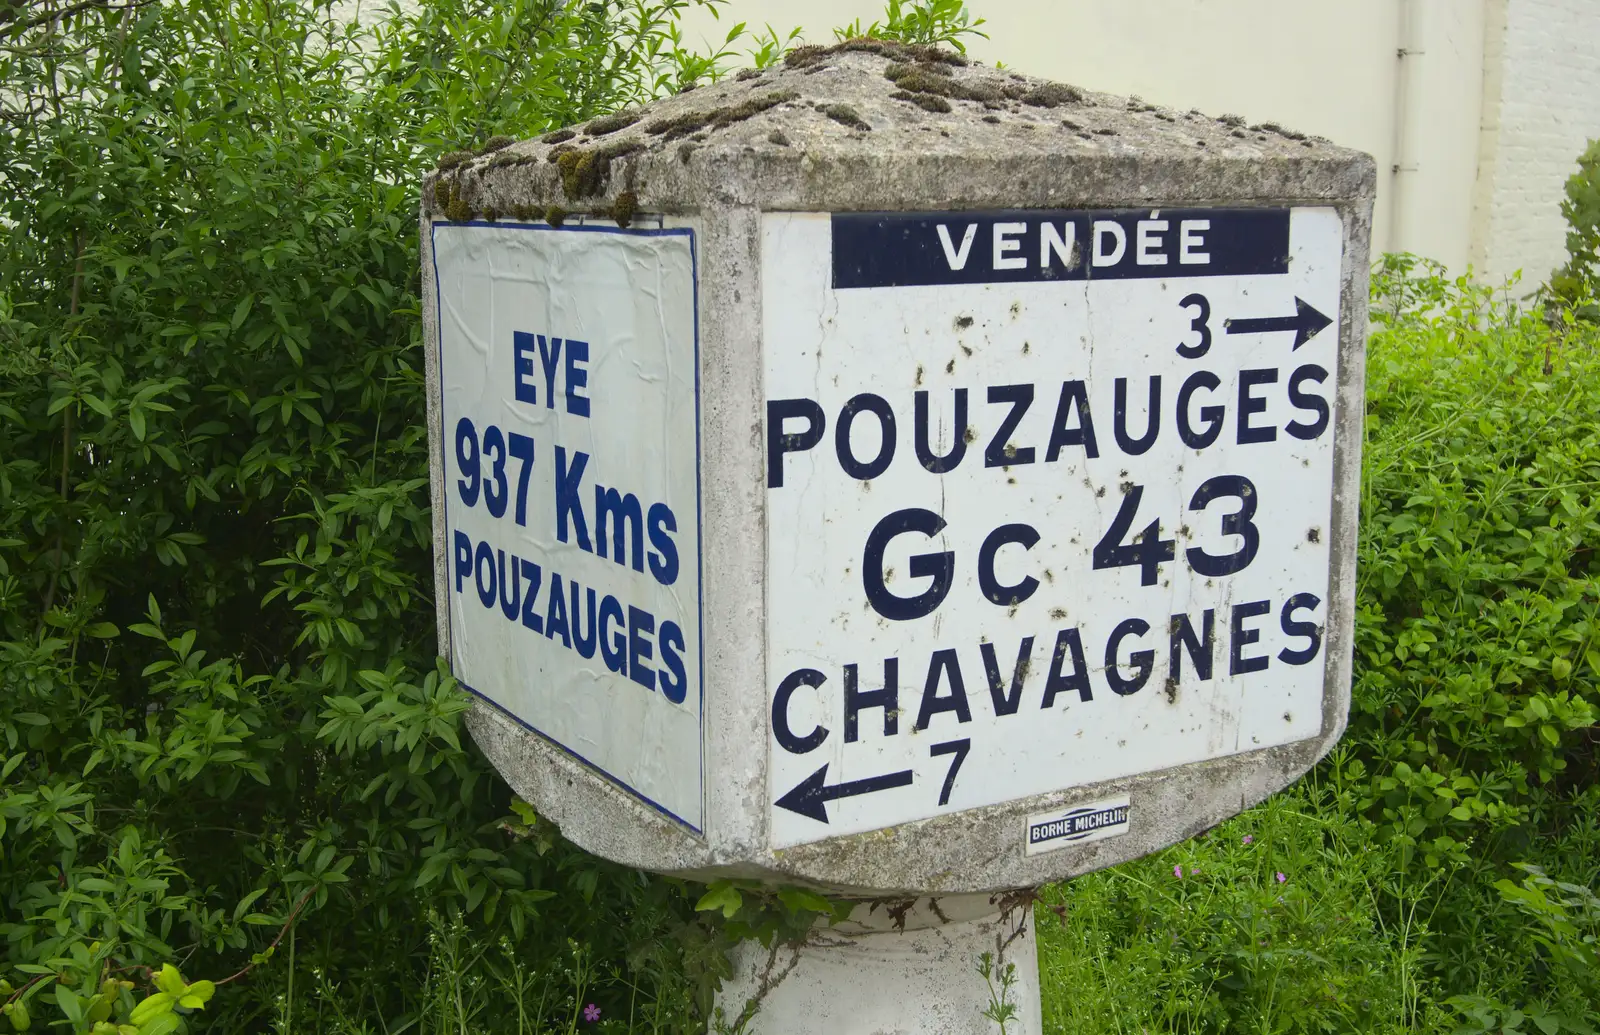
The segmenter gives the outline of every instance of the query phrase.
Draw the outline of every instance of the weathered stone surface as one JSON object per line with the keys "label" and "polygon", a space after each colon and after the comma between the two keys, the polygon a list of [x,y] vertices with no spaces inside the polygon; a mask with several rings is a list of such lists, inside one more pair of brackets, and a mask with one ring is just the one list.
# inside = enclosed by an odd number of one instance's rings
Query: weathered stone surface
{"label": "weathered stone surface", "polygon": [[[672,821],[484,703],[468,722],[474,738],[519,793],[583,847],[626,864],[685,875],[759,877],[857,894],[954,893],[1026,887],[1115,864],[1204,830],[1291,782],[1331,748],[1343,730],[1348,706],[1369,235],[1375,173],[1369,156],[1275,127],[1170,110],[956,61],[927,51],[873,44],[869,49],[805,50],[782,67],[688,91],[634,112],[478,154],[452,154],[422,191],[422,223],[473,218],[640,220],[661,213],[694,217],[699,235],[703,478],[704,558],[706,827],[702,837]],[[1332,538],[1334,563],[1327,627],[1327,698],[1320,737],[1313,740],[776,851],[769,847],[766,816],[779,788],[769,787],[765,643],[757,617],[764,613],[765,548],[760,238],[761,212],[1288,205],[1329,205],[1340,213],[1345,235]],[[1022,848],[1025,816],[1077,801],[1129,793],[1141,819],[1128,835],[1029,857]],[[437,535],[441,536],[444,471],[436,455],[433,476]],[[443,539],[435,543],[439,600],[449,595]],[[425,291],[427,343],[437,350],[436,300]],[[439,433],[438,393],[430,391],[430,422]],[[433,282],[429,250],[424,248],[424,284]]]}
{"label": "weathered stone surface", "polygon": [[[541,216],[550,206],[605,215],[620,193],[632,191],[645,212],[693,212],[708,204],[758,204],[765,209],[854,210],[919,208],[1128,206],[1194,204],[1256,198],[1278,202],[1349,199],[1371,191],[1375,172],[1370,157],[1270,124],[1250,126],[1236,116],[1207,117],[974,65],[920,59],[928,52],[879,44],[885,54],[862,50],[808,51],[787,65],[691,90],[622,117],[611,116],[459,162],[444,172],[474,216]],[[430,214],[443,215],[431,185],[423,194]]]}

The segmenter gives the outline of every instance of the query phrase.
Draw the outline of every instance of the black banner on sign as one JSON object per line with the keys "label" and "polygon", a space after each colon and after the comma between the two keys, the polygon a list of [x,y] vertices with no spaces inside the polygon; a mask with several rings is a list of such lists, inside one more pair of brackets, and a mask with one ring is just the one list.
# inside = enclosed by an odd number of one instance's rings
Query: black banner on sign
{"label": "black banner on sign", "polygon": [[832,216],[832,280],[834,289],[954,284],[1284,274],[1289,266],[1289,209],[1162,209],[1158,210],[1075,211],[1028,210],[930,213],[837,213]]}

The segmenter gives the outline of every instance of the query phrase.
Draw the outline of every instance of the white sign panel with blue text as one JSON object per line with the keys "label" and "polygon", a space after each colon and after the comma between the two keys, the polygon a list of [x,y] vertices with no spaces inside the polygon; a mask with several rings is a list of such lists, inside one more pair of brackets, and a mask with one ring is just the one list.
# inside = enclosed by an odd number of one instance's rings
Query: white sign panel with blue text
{"label": "white sign panel with blue text", "polygon": [[[1312,738],[1322,730],[1342,234],[1333,208],[766,214],[762,255],[768,577],[768,699],[772,843],[776,848],[865,831]],[[1080,820],[1043,814],[1039,847],[1062,844]],[[1096,837],[1138,825],[1138,815],[1099,808]]]}
{"label": "white sign panel with blue text", "polygon": [[695,241],[692,229],[637,230],[474,223],[434,225],[432,235],[437,283],[451,667],[461,683],[659,809],[697,830],[702,826],[700,525]]}

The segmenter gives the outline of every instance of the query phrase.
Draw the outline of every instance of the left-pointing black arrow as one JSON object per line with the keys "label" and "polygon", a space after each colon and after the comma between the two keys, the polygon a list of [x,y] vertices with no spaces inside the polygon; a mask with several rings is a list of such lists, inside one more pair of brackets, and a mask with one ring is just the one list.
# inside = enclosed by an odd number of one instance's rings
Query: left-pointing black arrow
{"label": "left-pointing black arrow", "polygon": [[826,809],[827,801],[865,794],[910,785],[913,781],[913,770],[907,770],[825,786],[828,764],[826,763],[775,802],[777,806],[826,824],[829,820]]}
{"label": "left-pointing black arrow", "polygon": [[1231,319],[1224,322],[1227,334],[1265,333],[1292,330],[1296,332],[1291,351],[1295,351],[1331,323],[1331,319],[1300,298],[1295,297],[1296,312],[1294,316],[1266,318]]}

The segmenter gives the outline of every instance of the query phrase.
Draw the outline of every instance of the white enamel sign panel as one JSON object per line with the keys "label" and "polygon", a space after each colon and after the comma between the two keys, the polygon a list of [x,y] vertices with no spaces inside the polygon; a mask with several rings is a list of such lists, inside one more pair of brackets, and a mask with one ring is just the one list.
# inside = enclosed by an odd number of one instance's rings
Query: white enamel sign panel
{"label": "white enamel sign panel", "polygon": [[619,231],[592,227],[553,228],[484,223],[434,225],[433,243],[437,285],[451,664],[460,682],[666,813],[699,830],[702,820],[700,565],[696,273],[692,230]]}
{"label": "white enamel sign panel", "polygon": [[1332,208],[766,215],[762,234],[767,473],[769,796],[774,846],[805,843],[1314,737],[1322,724],[1342,232]]}

